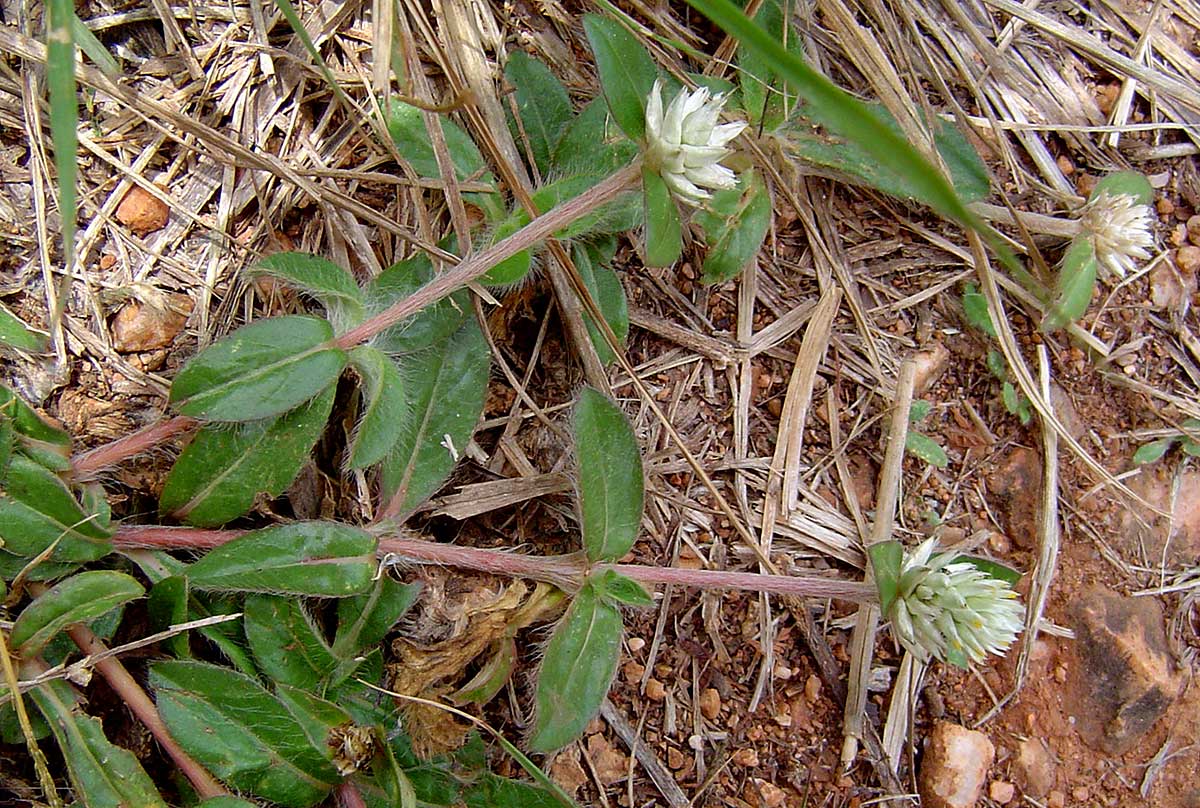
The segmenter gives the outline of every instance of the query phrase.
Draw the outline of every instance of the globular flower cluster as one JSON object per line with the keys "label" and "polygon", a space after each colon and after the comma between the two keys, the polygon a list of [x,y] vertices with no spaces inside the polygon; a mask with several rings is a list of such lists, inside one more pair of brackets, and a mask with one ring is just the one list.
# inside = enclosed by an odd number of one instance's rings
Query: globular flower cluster
{"label": "globular flower cluster", "polygon": [[707,88],[701,87],[694,91],[682,88],[664,111],[661,80],[656,80],[647,101],[645,116],[646,145],[644,155],[646,166],[660,175],[675,197],[686,204],[697,206],[710,197],[709,189],[726,189],[734,187],[736,179],[732,171],[719,163],[730,152],[726,145],[746,128],[746,122],[719,124],[719,118],[726,99],[723,94],[712,96]]}
{"label": "globular flower cluster", "polygon": [[1112,194],[1104,190],[1084,207],[1079,220],[1081,237],[1091,239],[1099,269],[1122,278],[1137,268],[1137,261],[1148,259],[1155,245],[1151,227],[1155,218],[1149,205],[1141,203],[1135,196],[1124,194]]}
{"label": "globular flower cluster", "polygon": [[944,661],[959,653],[974,663],[981,662],[989,653],[1001,654],[1010,646],[1023,626],[1024,607],[1008,583],[989,575],[967,561],[954,562],[952,553],[933,554],[937,539],[928,539],[906,557],[902,565],[898,596],[889,608],[894,634],[903,646],[924,662],[932,655]]}

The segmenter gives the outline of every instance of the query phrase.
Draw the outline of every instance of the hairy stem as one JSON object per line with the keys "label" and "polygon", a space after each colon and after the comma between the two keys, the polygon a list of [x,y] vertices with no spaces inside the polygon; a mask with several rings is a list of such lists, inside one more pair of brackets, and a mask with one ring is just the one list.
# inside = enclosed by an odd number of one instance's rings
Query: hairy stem
{"label": "hairy stem", "polygon": [[117,440],[78,455],[71,461],[77,474],[86,476],[113,465],[125,459],[145,452],[198,425],[200,421],[184,416],[176,416]]}
{"label": "hairy stem", "polygon": [[[433,542],[413,538],[392,536],[380,539],[378,550],[385,562],[445,565],[509,577],[545,581],[568,591],[577,590],[590,571],[588,565],[581,553],[558,556],[532,556],[498,550],[474,548]],[[590,569],[593,574],[610,568],[643,584],[669,584],[709,590],[739,590],[802,597],[832,598],[861,603],[875,603],[878,597],[871,583],[816,576],[789,576],[715,570],[698,570],[625,564],[597,564]],[[147,548],[168,549],[210,549],[240,536],[245,531],[135,526],[122,526],[112,541],[117,549]]]}
{"label": "hairy stem", "polygon": [[516,233],[437,276],[415,293],[345,333],[337,339],[338,346],[347,349],[357,345],[443,298],[481,276],[500,262],[544,240],[583,216],[588,214],[631,188],[640,175],[640,165],[636,162],[611,175],[582,194],[537,217]]}
{"label": "hairy stem", "polygon": [[[147,728],[179,769],[185,775],[202,798],[230,795],[228,791],[201,765],[187,754],[171,735],[151,699],[116,657],[107,657],[96,661],[95,667],[136,716]],[[104,653],[107,649],[85,624],[77,624],[68,629],[69,636],[84,654],[94,655]]]}

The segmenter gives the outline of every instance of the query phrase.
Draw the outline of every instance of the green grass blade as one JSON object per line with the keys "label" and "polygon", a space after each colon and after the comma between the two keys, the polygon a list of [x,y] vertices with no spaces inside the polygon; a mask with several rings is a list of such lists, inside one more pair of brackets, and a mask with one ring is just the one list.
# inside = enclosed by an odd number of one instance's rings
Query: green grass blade
{"label": "green grass blade", "polygon": [[945,216],[978,229],[976,217],[966,208],[951,186],[941,175],[913,146],[870,111],[866,106],[817,72],[752,21],[729,0],[688,0],[689,4],[739,41],[740,45],[764,59],[807,100],[814,118],[834,132],[856,143],[878,160],[891,166],[908,180],[917,197]]}
{"label": "green grass blade", "polygon": [[72,21],[75,17],[72,0],[50,0],[47,4],[47,80],[50,102],[50,127],[59,187],[59,203],[65,265],[69,276],[74,259],[74,244],[77,202],[76,182],[77,178],[77,124],[78,114],[75,75],[75,50],[72,34]]}

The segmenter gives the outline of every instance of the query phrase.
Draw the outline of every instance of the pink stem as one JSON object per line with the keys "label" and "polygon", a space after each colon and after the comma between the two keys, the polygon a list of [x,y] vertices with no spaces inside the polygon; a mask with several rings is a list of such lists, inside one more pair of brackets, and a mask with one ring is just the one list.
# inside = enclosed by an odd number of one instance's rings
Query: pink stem
{"label": "pink stem", "polygon": [[349,349],[396,324],[411,315],[473,281],[504,260],[543,241],[579,218],[594,211],[630,188],[641,172],[640,164],[636,163],[616,172],[582,194],[537,217],[519,231],[439,275],[413,294],[340,336],[336,342],[339,347]]}
{"label": "pink stem", "polygon": [[86,475],[104,469],[125,459],[145,452],[181,433],[188,431],[198,424],[197,420],[184,416],[177,416],[146,428],[120,439],[96,448],[75,457],[72,462],[77,474]]}
{"label": "pink stem", "polygon": [[[227,790],[202,766],[188,755],[172,737],[151,699],[116,657],[108,657],[95,662],[95,667],[129,707],[136,717],[143,723],[180,770],[185,775],[202,798],[230,795]],[[68,633],[80,650],[89,655],[101,654],[108,649],[84,624],[76,624],[68,629]]]}
{"label": "pink stem", "polygon": [[335,788],[334,793],[336,804],[339,808],[367,808],[367,805],[362,795],[355,784],[351,781],[344,781]]}
{"label": "pink stem", "polygon": [[[391,537],[379,540],[379,554],[413,562],[444,565],[506,576],[546,581],[568,591],[577,590],[590,570],[582,554],[554,556],[531,556],[505,551],[466,547],[408,538]],[[667,584],[711,590],[738,590],[804,597],[833,598],[855,602],[874,602],[877,598],[874,586],[868,583],[815,576],[783,576],[752,573],[622,564],[611,565],[599,564],[592,567],[592,573],[608,568],[645,584]],[[147,548],[168,549],[210,549],[240,536],[245,532],[158,527],[123,526],[112,541],[117,549]]]}

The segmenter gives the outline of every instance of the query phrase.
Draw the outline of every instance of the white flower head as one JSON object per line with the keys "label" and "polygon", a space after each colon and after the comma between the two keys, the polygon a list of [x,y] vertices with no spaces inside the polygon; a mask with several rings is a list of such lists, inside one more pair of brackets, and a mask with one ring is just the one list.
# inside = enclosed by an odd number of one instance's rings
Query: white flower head
{"label": "white flower head", "polygon": [[1154,219],[1150,206],[1127,194],[1112,194],[1103,190],[1083,208],[1079,222],[1082,236],[1091,240],[1099,269],[1122,278],[1137,268],[1136,261],[1148,259],[1155,244],[1151,228]]}
{"label": "white flower head", "polygon": [[726,98],[723,94],[712,96],[707,88],[701,87],[694,91],[682,88],[664,111],[661,80],[656,80],[648,98],[645,115],[646,133],[645,161],[648,167],[659,174],[676,198],[694,207],[710,197],[709,189],[726,189],[734,187],[736,179],[732,171],[719,163],[729,153],[726,144],[741,133],[747,126],[747,122],[717,123]]}
{"label": "white flower head", "polygon": [[965,657],[973,663],[979,663],[990,653],[1001,654],[1010,646],[1023,626],[1024,607],[1008,583],[991,576],[969,562],[953,562],[954,554],[944,553],[933,556],[937,540],[930,538],[906,557],[902,565],[897,597],[888,610],[894,634],[902,646],[924,661],[931,655],[946,661],[950,655]]}

